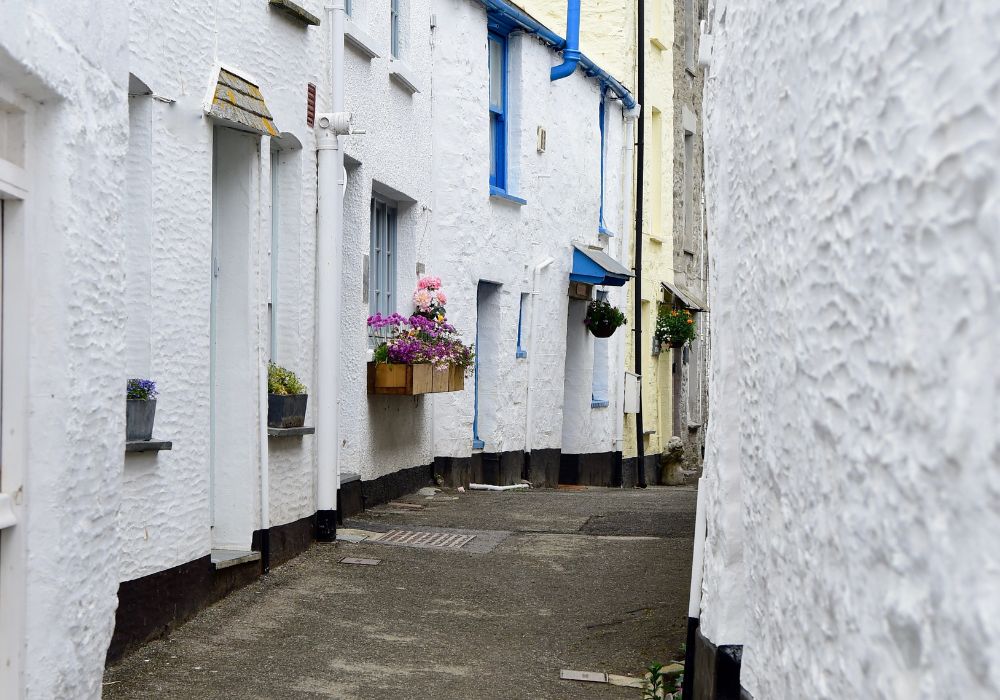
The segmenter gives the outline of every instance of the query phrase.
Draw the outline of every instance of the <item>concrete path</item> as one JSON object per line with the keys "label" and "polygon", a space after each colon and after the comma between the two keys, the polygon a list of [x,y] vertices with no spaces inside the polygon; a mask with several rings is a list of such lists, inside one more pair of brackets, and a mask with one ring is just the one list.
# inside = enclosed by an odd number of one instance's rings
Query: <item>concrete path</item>
{"label": "concrete path", "polygon": [[[695,496],[691,487],[616,490],[443,493],[430,500],[415,495],[402,500],[425,507],[419,510],[386,504],[349,523],[350,527],[375,531],[405,529],[480,534],[480,545],[458,549],[409,547],[372,542],[319,544],[250,586],[229,596],[162,640],[151,643],[106,672],[104,698],[269,699],[276,698],[526,700],[585,698],[642,698],[639,689],[558,680],[561,668],[639,676],[647,662],[678,658],[685,633]],[[345,557],[380,559],[376,566],[341,564]]]}

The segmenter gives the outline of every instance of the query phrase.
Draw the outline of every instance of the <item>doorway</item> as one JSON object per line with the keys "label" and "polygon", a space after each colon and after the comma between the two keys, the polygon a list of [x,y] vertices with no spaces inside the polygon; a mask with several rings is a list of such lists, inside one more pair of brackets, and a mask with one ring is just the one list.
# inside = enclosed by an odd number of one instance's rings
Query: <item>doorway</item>
{"label": "doorway", "polygon": [[[500,284],[480,280],[477,287],[477,307],[474,376],[474,400],[473,449],[484,449],[494,436],[496,428],[499,374],[498,360],[500,349],[500,330],[503,326],[500,317]],[[494,450],[497,445],[490,445]]]}
{"label": "doorway", "polygon": [[256,419],[258,377],[252,318],[254,293],[251,271],[251,217],[255,207],[256,178],[260,141],[256,136],[217,125],[213,140],[213,216],[211,282],[210,387],[211,399],[211,508],[213,549],[249,551],[255,523],[255,503],[257,426]]}

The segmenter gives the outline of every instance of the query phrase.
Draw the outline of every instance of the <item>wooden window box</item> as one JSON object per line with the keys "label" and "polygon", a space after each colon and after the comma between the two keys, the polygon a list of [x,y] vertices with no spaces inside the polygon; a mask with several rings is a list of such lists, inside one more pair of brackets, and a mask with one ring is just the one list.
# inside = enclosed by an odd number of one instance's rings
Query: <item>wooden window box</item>
{"label": "wooden window box", "polygon": [[454,365],[437,369],[429,364],[391,364],[368,362],[367,370],[368,395],[397,395],[412,396],[424,394],[460,391],[464,390],[464,368]]}

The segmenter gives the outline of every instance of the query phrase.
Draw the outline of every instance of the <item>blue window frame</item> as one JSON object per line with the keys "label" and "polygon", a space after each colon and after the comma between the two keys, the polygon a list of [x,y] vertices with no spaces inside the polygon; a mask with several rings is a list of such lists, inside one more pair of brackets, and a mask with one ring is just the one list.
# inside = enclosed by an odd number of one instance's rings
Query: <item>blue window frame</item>
{"label": "blue window frame", "polygon": [[490,137],[490,186],[498,190],[506,193],[507,181],[507,148],[506,139],[507,127],[506,123],[507,97],[507,37],[491,31],[488,34],[489,94]]}
{"label": "blue window frame", "polygon": [[606,151],[606,115],[605,100],[606,88],[602,86],[600,98],[599,111],[600,151],[600,196],[599,219],[599,233],[607,235],[613,235],[611,231],[606,227],[604,211],[605,199],[605,173]]}
{"label": "blue window frame", "polygon": [[517,331],[517,337],[516,358],[523,358],[527,357],[527,351],[524,347],[523,340],[524,336],[523,331],[524,312],[526,301],[529,295],[523,292],[520,296],[520,301]]}

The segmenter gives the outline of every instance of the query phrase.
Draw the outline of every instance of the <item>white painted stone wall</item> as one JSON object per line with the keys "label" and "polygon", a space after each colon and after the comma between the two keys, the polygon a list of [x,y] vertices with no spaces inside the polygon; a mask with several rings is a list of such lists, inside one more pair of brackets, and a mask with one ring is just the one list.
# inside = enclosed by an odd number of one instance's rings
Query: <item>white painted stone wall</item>
{"label": "white painted stone wall", "polygon": [[[150,206],[136,208],[136,226],[150,228],[150,262],[140,270],[149,274],[149,307],[130,308],[130,319],[148,314],[148,367],[130,351],[128,376],[150,376],[160,387],[154,437],[173,440],[171,452],[129,454],[125,462],[123,501],[119,519],[123,542],[121,580],[130,580],[205,556],[212,549],[210,491],[210,342],[213,121],[204,116],[203,103],[217,63],[258,84],[282,134],[280,157],[280,231],[277,362],[295,371],[308,388],[312,388],[314,343],[315,155],[313,132],[306,124],[306,84],[324,85],[325,29],[307,28],[262,3],[249,6],[234,0],[209,7],[192,0],[180,3],[131,3],[128,70],[173,104],[142,97],[151,127]],[[261,138],[250,235],[251,331],[247,349],[261,366],[266,363],[270,337],[267,307],[270,285],[271,197],[271,139]],[[269,439],[270,525],[281,525],[315,513],[313,438]],[[260,433],[256,430],[245,436],[255,463],[246,472],[253,485],[253,528],[260,528]],[[246,377],[255,398],[260,387],[257,375]],[[319,2],[308,9],[322,15]],[[267,409],[255,402],[254,415]]]}
{"label": "white painted stone wall", "polygon": [[715,1],[711,10],[714,52],[706,90],[707,177],[712,264],[712,409],[705,474],[708,533],[701,617],[703,632],[716,644],[744,644],[742,683],[756,698],[990,698],[1000,696],[1000,604],[997,592],[1000,553],[1000,443],[997,428],[1000,375],[995,358],[1000,336],[999,238],[1000,6],[988,0],[944,4],[923,0],[898,7],[861,1],[772,3]]}
{"label": "white painted stone wall", "polygon": [[[609,452],[615,448],[615,415],[619,411],[621,372],[611,370],[611,407],[599,410],[590,408],[591,367],[577,373],[586,399],[563,407],[566,358],[567,289],[574,242],[598,244],[599,176],[599,85],[579,72],[553,84],[548,71],[560,58],[530,35],[513,34],[509,43],[509,135],[508,158],[512,193],[528,201],[522,206],[489,196],[488,84],[486,11],[477,3],[460,0],[436,0],[433,6],[439,22],[434,32],[434,188],[435,236],[428,241],[428,272],[442,276],[449,283],[449,318],[470,339],[475,336],[476,286],[482,280],[500,284],[502,351],[497,359],[500,381],[493,433],[483,436],[487,453],[525,449],[528,372],[533,376],[531,448],[560,448],[567,453]],[[435,455],[467,457],[471,451],[473,391],[436,396],[434,421]],[[620,107],[609,101],[606,212],[609,229],[622,232],[621,176],[624,123]],[[528,358],[515,358],[519,295],[532,290],[535,267],[550,258],[554,261],[539,273],[537,295],[533,295],[526,321],[536,335],[527,339]],[[547,130],[547,151],[537,153],[536,134],[539,125]],[[621,259],[622,236],[605,243],[613,257]],[[610,366],[621,368],[620,345],[611,343]],[[570,432],[563,438],[564,411],[576,414]],[[616,289],[610,299],[621,307],[625,295]]]}
{"label": "white painted stone wall", "polygon": [[[99,698],[106,649],[112,633],[117,586],[118,554],[115,522],[124,449],[123,373],[125,241],[122,220],[128,116],[124,96],[127,82],[126,10],[122,3],[85,0],[73,3],[46,1],[0,5],[0,99],[5,104],[0,126],[6,131],[2,153],[20,172],[3,165],[1,180],[19,180],[24,190],[14,198],[4,195],[3,254],[3,332],[2,491],[13,498],[17,524],[3,530],[0,546],[0,698]],[[23,129],[12,124],[11,106],[22,113]]]}

